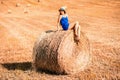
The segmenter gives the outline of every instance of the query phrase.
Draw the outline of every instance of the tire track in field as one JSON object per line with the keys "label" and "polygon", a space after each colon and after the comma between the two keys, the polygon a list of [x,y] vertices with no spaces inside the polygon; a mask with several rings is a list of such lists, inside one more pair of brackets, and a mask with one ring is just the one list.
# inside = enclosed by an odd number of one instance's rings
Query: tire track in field
{"label": "tire track in field", "polygon": [[[8,35],[11,35],[17,39],[19,40],[20,44],[25,45],[23,46],[27,46],[28,42],[24,36],[23,36],[18,27],[14,25],[14,24],[7,20],[2,21],[4,20],[2,20],[0,23],[1,24],[7,29],[10,34]],[[7,24],[6,25],[6,23],[7,23]]]}
{"label": "tire track in field", "polygon": [[[5,55],[1,55],[0,60],[1,61],[3,62],[6,61],[4,62],[17,61],[15,62],[27,60],[28,61],[32,59],[30,59],[32,52],[32,47],[34,42],[32,41],[34,41],[34,37],[30,35],[34,35],[32,34],[36,35],[35,30],[34,32],[31,28],[31,32],[29,28],[23,28],[24,26],[17,23],[18,22],[14,23],[12,20],[6,19],[1,19],[0,24],[3,25],[1,26],[5,28],[8,34],[5,36],[2,37],[6,37],[5,42],[8,42],[3,44],[6,44],[2,46],[5,47],[7,46],[5,45],[12,46],[10,47],[5,48],[7,49],[2,49],[2,53],[1,51],[0,53]],[[18,41],[16,42],[10,40],[14,38],[16,40]],[[8,38],[10,35],[10,39]],[[26,56],[27,55],[29,56]]]}

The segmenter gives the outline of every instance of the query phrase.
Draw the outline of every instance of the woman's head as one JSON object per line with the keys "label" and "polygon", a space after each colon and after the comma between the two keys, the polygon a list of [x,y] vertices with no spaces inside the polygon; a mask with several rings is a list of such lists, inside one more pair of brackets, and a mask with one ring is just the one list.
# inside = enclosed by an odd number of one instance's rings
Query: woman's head
{"label": "woman's head", "polygon": [[60,15],[66,14],[66,7],[62,7],[59,9]]}

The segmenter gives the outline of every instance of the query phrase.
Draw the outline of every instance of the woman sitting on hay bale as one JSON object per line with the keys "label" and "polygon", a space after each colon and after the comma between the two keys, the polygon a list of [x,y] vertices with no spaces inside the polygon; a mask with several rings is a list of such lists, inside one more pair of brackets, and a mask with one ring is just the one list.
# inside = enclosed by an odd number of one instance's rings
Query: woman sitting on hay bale
{"label": "woman sitting on hay bale", "polygon": [[69,24],[68,16],[66,12],[66,7],[61,7],[59,10],[60,16],[59,14],[58,19],[57,30],[59,30],[59,25],[61,25],[63,29],[64,31],[65,29],[65,31],[69,29],[73,29],[74,30],[75,38],[78,42],[80,39],[80,27],[79,22],[75,22],[74,24]]}
{"label": "woman sitting on hay bale", "polygon": [[[58,30],[59,30],[59,24],[61,24],[64,31],[51,31],[46,31],[42,33],[41,34],[39,38],[35,43],[33,50],[33,69],[36,70],[40,69],[44,71],[48,71],[59,74],[75,74],[86,69],[90,62],[91,57],[90,54],[90,46],[89,41],[87,37],[82,31],[80,33],[80,27],[78,22],[73,25],[75,26],[69,26],[68,16],[67,15],[64,7],[61,7],[59,11],[60,13],[58,21]],[[65,31],[69,29],[73,29],[75,32],[75,33],[71,30],[67,31]],[[74,39],[74,34],[76,35]],[[75,40],[76,38],[76,42]],[[78,39],[80,40],[77,40]],[[80,44],[77,44],[78,43]]]}

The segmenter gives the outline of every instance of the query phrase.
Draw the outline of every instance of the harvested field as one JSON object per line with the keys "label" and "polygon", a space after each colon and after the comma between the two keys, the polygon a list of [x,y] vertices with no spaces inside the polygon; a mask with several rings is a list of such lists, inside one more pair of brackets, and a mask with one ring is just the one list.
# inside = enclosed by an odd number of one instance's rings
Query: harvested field
{"label": "harvested field", "polygon": [[[119,80],[120,78],[120,14],[120,0],[59,0],[40,0],[40,3],[36,0],[0,0],[0,54],[0,80],[10,79],[14,80],[27,80],[25,79],[40,80]],[[90,46],[92,54],[92,59],[91,63],[85,70],[73,75],[57,75],[53,73],[41,71],[41,70],[37,72],[31,70],[32,60],[32,51],[34,44],[34,43],[41,33],[47,30],[56,30],[56,24],[58,13],[59,6],[60,7],[64,5],[68,7],[67,11],[71,23],[75,21],[79,21],[82,28],[82,30],[88,38],[91,45]],[[25,9],[30,11],[26,15],[24,12]],[[15,7],[18,2],[20,5],[19,7]],[[9,15],[8,10],[12,10],[10,14]],[[27,4],[31,4],[28,8]]]}

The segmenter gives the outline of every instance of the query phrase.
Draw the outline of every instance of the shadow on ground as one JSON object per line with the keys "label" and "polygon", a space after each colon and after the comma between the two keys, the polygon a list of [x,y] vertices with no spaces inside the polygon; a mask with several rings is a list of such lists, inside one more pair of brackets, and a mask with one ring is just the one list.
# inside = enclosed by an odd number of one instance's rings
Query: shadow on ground
{"label": "shadow on ground", "polygon": [[[20,70],[25,71],[29,70],[33,71],[31,70],[35,71],[32,69],[32,63],[30,62],[24,62],[20,63],[7,63],[1,64],[2,66],[8,70]],[[47,70],[37,69],[37,71],[36,72],[40,73],[44,73],[52,75],[60,75],[54,72],[53,72]]]}
{"label": "shadow on ground", "polygon": [[24,71],[33,69],[32,68],[32,63],[30,62],[24,62],[20,63],[6,63],[1,65],[8,70],[23,70]]}

